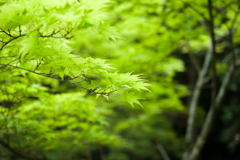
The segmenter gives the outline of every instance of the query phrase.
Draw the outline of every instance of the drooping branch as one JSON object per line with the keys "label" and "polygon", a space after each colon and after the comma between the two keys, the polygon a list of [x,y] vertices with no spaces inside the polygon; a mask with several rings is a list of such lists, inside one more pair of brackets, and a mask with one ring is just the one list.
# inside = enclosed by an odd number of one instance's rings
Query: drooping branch
{"label": "drooping branch", "polygon": [[[24,70],[28,72],[29,72],[42,76],[58,80],[60,81],[69,83],[74,85],[80,88],[87,90],[90,90],[88,89],[83,87],[76,84],[76,83],[60,79],[60,78],[51,77],[51,76],[41,73],[38,73],[34,71],[29,70],[25,68],[20,67],[11,65],[9,64],[0,64],[1,65],[5,67],[6,66],[12,67],[15,68]],[[81,82],[77,82],[79,83],[83,82],[82,80]]]}
{"label": "drooping branch", "polygon": [[57,80],[71,84],[83,89],[86,90],[91,93],[96,94],[104,95],[108,96],[112,93],[116,91],[117,90],[113,90],[108,92],[103,91],[105,92],[96,92],[96,90],[98,87],[97,88],[92,90],[93,89],[88,89],[82,86],[78,85],[78,84],[83,82],[86,81],[87,81],[87,79],[81,80],[83,81],[76,82],[72,82],[68,81],[74,79],[75,78],[71,78],[68,80],[64,80],[59,78],[53,77],[47,74],[40,73],[34,72],[36,71],[29,70],[25,68],[20,67],[11,65],[9,63],[7,64],[0,64],[1,65],[4,67],[0,67],[0,69],[5,67],[7,66],[15,68],[24,70],[28,72],[29,72],[42,76],[49,78],[55,79]]}

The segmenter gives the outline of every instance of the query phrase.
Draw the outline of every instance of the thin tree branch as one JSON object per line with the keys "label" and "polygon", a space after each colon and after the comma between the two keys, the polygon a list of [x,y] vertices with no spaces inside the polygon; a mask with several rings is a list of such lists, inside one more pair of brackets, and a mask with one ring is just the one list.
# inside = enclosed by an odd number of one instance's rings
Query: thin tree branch
{"label": "thin tree branch", "polygon": [[[89,89],[83,87],[78,85],[73,82],[63,80],[58,78],[52,77],[49,76],[41,73],[38,73],[34,71],[29,70],[24,68],[11,65],[7,64],[0,64],[0,65],[13,67],[14,68],[21,69],[35,74],[46,77],[58,80],[64,82],[72,84],[78,87],[89,91]],[[83,82],[82,80],[81,82]]]}
{"label": "thin tree branch", "polygon": [[19,36],[23,35],[22,34],[21,31],[22,33],[21,27],[19,24]]}
{"label": "thin tree branch", "polygon": [[212,10],[213,10],[212,1],[213,0],[208,0],[208,10],[210,19],[209,23],[209,27],[211,38],[212,54],[212,90],[211,101],[211,105],[214,107],[216,107],[215,101],[216,102],[217,85],[217,79],[216,62],[216,43],[214,29],[214,22]]}
{"label": "thin tree branch", "polygon": [[9,64],[13,62],[17,60],[15,59],[6,64],[0,64],[1,65],[3,65],[3,67],[0,67],[0,69],[5,68],[5,67],[11,65]]}
{"label": "thin tree branch", "polygon": [[[48,75],[40,73],[38,73],[34,71],[29,70],[25,68],[15,66],[8,64],[0,64],[1,65],[5,66],[1,68],[3,68],[7,66],[15,68],[24,70],[38,75],[54,79],[64,82],[74,85],[78,87],[86,90],[90,92],[90,93],[97,94],[106,95],[108,96],[112,93],[116,91],[117,90],[113,90],[108,92],[103,91],[105,92],[96,92],[96,90],[98,87],[96,89],[92,90],[93,89],[88,89],[77,84],[75,83],[77,82],[72,82],[64,80],[58,78],[52,77]],[[84,81],[80,81],[79,83],[86,81],[88,80],[82,80]]]}
{"label": "thin tree branch", "polygon": [[13,57],[17,57],[15,56],[0,56],[0,58],[6,58]]}
{"label": "thin tree branch", "polygon": [[233,56],[233,51],[236,55],[237,53],[237,58],[240,52],[240,49],[238,48],[236,48],[228,54],[226,56],[221,62],[222,64],[226,64],[227,63],[231,60]]}
{"label": "thin tree branch", "polygon": [[239,59],[236,63],[236,65],[231,65],[228,70],[225,76],[219,91],[217,96],[216,98],[216,102],[215,104],[216,106],[211,105],[210,110],[209,110],[203,126],[200,134],[198,137],[196,142],[190,154],[186,160],[196,160],[198,157],[200,153],[202,148],[206,141],[206,139],[210,131],[217,111],[220,107],[221,103],[223,100],[227,90],[227,88],[235,70],[239,67],[240,67],[240,61]]}
{"label": "thin tree branch", "polygon": [[10,30],[8,34],[7,32],[3,30],[1,31],[0,32],[2,32],[9,36],[9,37],[16,38],[10,34]]}
{"label": "thin tree branch", "polygon": [[[20,37],[24,36],[28,36],[27,34],[23,34],[21,33],[22,31],[20,25],[19,27],[19,34],[20,35],[16,36],[11,35],[10,31],[8,32],[10,33],[8,33],[0,28],[1,30],[0,32],[2,32],[9,36],[11,39],[8,41],[4,43],[3,44],[1,48],[0,49],[1,52],[5,46],[14,40]],[[50,38],[48,37],[53,38],[61,38],[70,39],[74,37],[74,36],[67,37],[72,31],[74,29],[73,27],[70,31],[66,31],[68,32],[64,35],[62,36],[53,36],[55,35],[61,31],[62,30],[56,31],[58,32],[53,31],[50,35],[43,35],[39,32],[40,37],[39,35],[39,37],[46,38]]]}
{"label": "thin tree branch", "polygon": [[170,160],[170,159],[167,153],[164,148],[161,144],[157,144],[156,146],[161,155],[163,159],[164,160]]}
{"label": "thin tree branch", "polygon": [[26,34],[22,34],[24,35],[20,35],[15,37],[11,36],[12,38],[10,40],[3,44],[1,48],[0,49],[1,52],[5,46],[14,40],[20,37],[27,36]]}
{"label": "thin tree branch", "polygon": [[221,106],[221,102],[223,101],[224,96],[225,96],[228,85],[232,77],[235,70],[239,67],[240,67],[240,60],[237,60],[235,66],[234,64],[230,66],[227,72],[226,73],[225,77],[219,90],[218,94],[216,98],[216,108],[219,108]]}
{"label": "thin tree branch", "polygon": [[183,156],[183,159],[185,159],[189,153],[191,149],[191,147],[193,143],[194,139],[193,134],[194,136],[194,125],[196,113],[197,104],[199,99],[200,93],[201,95],[201,90],[203,86],[204,82],[205,84],[204,78],[207,73],[210,64],[211,58],[211,51],[209,50],[205,56],[205,58],[204,63],[197,80],[196,85],[194,89],[190,104],[188,120],[187,125],[186,135],[187,149]]}
{"label": "thin tree branch", "polygon": [[[205,75],[200,74],[194,92],[190,107],[188,122],[186,137],[188,147],[186,151],[183,155],[183,160],[187,159],[190,160],[195,160],[198,156],[200,152],[201,148],[200,148],[196,154],[194,148],[192,150],[193,140],[194,123],[196,111],[196,107],[199,97],[202,86],[204,82],[204,77]],[[211,107],[208,113],[212,115],[216,112],[213,111],[216,109],[216,103],[217,83],[216,60],[216,43],[214,29],[214,23],[212,9],[213,8],[211,0],[208,0],[208,11],[210,19],[208,22],[210,34],[211,43],[210,52],[212,59],[212,88],[211,103]],[[203,138],[201,139],[198,138],[200,145],[202,147],[205,142],[206,138],[211,127],[211,123],[207,123],[207,128],[206,132],[204,129],[201,131],[204,131]],[[212,118],[214,117],[210,117],[210,120],[207,116],[206,121],[212,122]],[[194,155],[194,158],[192,159],[191,155]],[[195,148],[196,144],[195,142],[194,146]]]}

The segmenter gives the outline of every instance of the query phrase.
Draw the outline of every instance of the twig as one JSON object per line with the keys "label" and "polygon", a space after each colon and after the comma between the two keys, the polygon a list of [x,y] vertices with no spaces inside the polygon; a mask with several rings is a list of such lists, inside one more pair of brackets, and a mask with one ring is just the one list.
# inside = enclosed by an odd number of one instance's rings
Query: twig
{"label": "twig", "polygon": [[37,65],[34,71],[35,73],[36,70],[40,65],[43,59],[43,57],[38,64],[38,62],[37,61]]}
{"label": "twig", "polygon": [[1,31],[0,32],[2,32],[9,36],[9,37],[16,38],[10,34],[10,30],[8,34],[7,32],[3,30]]}
{"label": "twig", "polygon": [[[76,84],[75,82],[72,82],[64,80],[58,78],[52,77],[51,76],[40,73],[38,73],[34,71],[29,70],[21,67],[14,66],[7,64],[0,64],[0,65],[13,67],[14,68],[21,69],[35,74],[46,77],[58,80],[64,82],[74,85],[78,87],[86,90],[90,92],[91,93],[97,94],[108,95],[116,91],[117,90],[113,90],[109,92],[96,92],[92,90],[86,88]],[[86,81],[87,80],[82,80],[84,81],[80,81],[79,83]]]}
{"label": "twig", "polygon": [[5,68],[7,66],[9,66],[9,64],[17,60],[18,59],[15,59],[6,64],[0,64],[1,65],[3,65],[3,67],[0,67],[0,69]]}
{"label": "twig", "polygon": [[0,58],[5,58],[14,57],[16,56],[0,56]]}
{"label": "twig", "polygon": [[0,47],[0,51],[2,51],[4,47],[12,41],[18,38],[24,36],[28,36],[26,34],[20,35],[16,37],[10,36],[13,38],[3,44],[1,48]]}

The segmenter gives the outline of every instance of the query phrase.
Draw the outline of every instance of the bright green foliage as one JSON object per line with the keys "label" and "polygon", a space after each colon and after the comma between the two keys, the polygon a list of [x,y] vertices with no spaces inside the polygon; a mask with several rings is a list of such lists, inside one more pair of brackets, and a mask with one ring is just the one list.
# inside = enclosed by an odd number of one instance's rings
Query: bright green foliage
{"label": "bright green foliage", "polygon": [[[180,85],[172,80],[176,72],[184,70],[183,63],[169,54],[176,49],[181,41],[179,36],[174,32],[169,31],[166,27],[158,25],[165,21],[164,17],[153,14],[156,12],[160,15],[163,11],[160,1],[133,1],[119,1],[108,10],[112,16],[108,18],[114,26],[121,32],[123,39],[118,40],[117,43],[108,43],[100,39],[93,39],[90,35],[85,35],[84,39],[86,39],[91,43],[83,43],[79,46],[80,54],[85,57],[91,56],[95,58],[99,56],[109,58],[121,72],[132,71],[137,74],[141,74],[149,80],[151,86],[144,86],[140,82],[133,85],[127,84],[125,87],[133,90],[138,88],[144,90],[148,87],[151,92],[145,92],[140,96],[135,94],[130,91],[125,93],[124,101],[132,101],[132,104],[137,103],[140,97],[145,97],[141,100],[144,107],[140,109],[127,107],[124,103],[120,102],[113,96],[110,98],[113,100],[102,106],[108,105],[113,108],[112,116],[107,118],[110,123],[109,128],[123,137],[128,144],[115,147],[111,147],[111,151],[107,158],[114,160],[140,159],[138,158],[146,159],[150,157],[154,159],[160,159],[160,156],[156,149],[156,144],[159,143],[163,144],[167,151],[179,158],[183,147],[183,139],[177,137],[169,123],[170,119],[162,115],[167,110],[172,112],[175,110],[182,111],[183,107],[179,98],[186,95],[187,91],[185,87]],[[92,47],[92,44],[97,44]],[[98,103],[99,107],[102,105]],[[132,97],[135,101],[131,99]]]}
{"label": "bright green foliage", "polygon": [[[179,123],[177,112],[186,119],[187,114],[181,102],[180,98],[187,95],[187,88],[175,81],[179,78],[175,73],[185,71],[183,62],[174,56],[184,52],[202,58],[210,44],[208,29],[203,19],[208,19],[207,8],[207,1],[193,0],[170,1],[164,0],[58,0],[1,0],[0,5],[0,134],[0,145],[3,141],[19,153],[26,155],[32,159],[92,159],[91,154],[98,153],[101,148],[107,148],[105,160],[118,160],[143,159],[162,159],[155,145],[162,144],[173,159],[181,159],[184,143],[183,137],[175,132],[171,123]],[[239,17],[234,16],[239,5],[229,2],[224,14],[219,14],[217,9],[227,5],[225,1],[217,0],[213,2],[215,7],[214,11],[217,39],[228,34],[228,28],[233,24],[229,22],[234,19],[239,23]],[[225,72],[227,65],[219,62],[217,68],[220,74]],[[217,52],[222,52],[228,43],[217,43]],[[204,113],[201,109],[198,113],[198,123],[202,123]],[[239,43],[239,30],[235,30],[234,41]],[[8,156],[12,152],[3,150],[0,155]],[[227,25],[220,25],[225,17]],[[78,90],[85,89],[87,93],[82,93]],[[101,98],[95,99],[101,95],[108,100]]]}
{"label": "bright green foliage", "polygon": [[[68,82],[97,94],[108,96],[109,94],[114,92],[124,85],[128,84],[133,86],[137,83],[136,91],[147,85],[144,81],[137,76],[126,74],[121,74],[114,72],[112,67],[103,60],[90,58],[83,58],[75,54],[78,45],[83,39],[83,35],[89,35],[93,37],[101,35],[107,39],[114,39],[119,36],[117,32],[103,21],[106,14],[103,10],[109,1],[72,1],[14,1],[1,6],[1,11],[0,15],[1,19],[0,29],[1,57],[1,66],[6,68],[13,67],[26,70],[43,76],[50,77],[56,76],[55,78],[60,77],[64,81]],[[78,80],[73,82],[73,78]]]}
{"label": "bright green foliage", "polygon": [[[170,121],[170,117],[176,118],[172,110],[183,110],[183,106],[179,98],[187,94],[186,88],[175,81],[173,79],[177,72],[184,71],[183,62],[173,57],[172,55],[178,55],[181,53],[187,53],[191,56],[199,58],[199,65],[201,68],[203,56],[207,51],[211,43],[208,30],[209,26],[205,23],[204,19],[209,19],[207,8],[207,1],[194,0],[169,1],[161,0],[157,1],[143,0],[131,0],[127,1],[121,0],[116,0],[116,4],[107,10],[111,13],[109,19],[114,26],[119,29],[124,39],[118,40],[116,44],[104,42],[100,38],[94,39],[88,35],[84,35],[84,40],[87,39],[90,43],[83,43],[78,46],[81,55],[85,57],[100,57],[111,58],[111,62],[113,62],[121,72],[132,71],[137,74],[141,74],[149,80],[153,87],[150,87],[151,93],[143,93],[142,97],[144,97],[143,104],[144,108],[140,110],[123,109],[124,104],[120,102],[110,104],[113,109],[115,118],[111,117],[109,121],[113,123],[111,126],[128,141],[133,145],[123,146],[116,148],[112,147],[111,158],[109,158],[114,160],[119,159],[139,159],[139,156],[146,159],[151,155],[154,159],[158,159],[158,153],[153,151],[149,153],[143,152],[148,149],[156,147],[154,143],[161,143],[165,146],[167,151],[178,159],[182,156],[181,152],[183,149],[184,140],[174,134],[170,124],[166,125],[166,121]],[[221,24],[226,12],[226,16],[232,11],[232,16],[225,19],[227,24],[232,21],[237,12],[237,5],[234,1],[228,2],[222,0],[218,0],[214,2],[214,19],[217,21],[215,30],[217,39],[225,38],[229,31],[226,26]],[[223,52],[223,48],[227,47],[228,43],[217,43],[218,52]],[[126,102],[133,97],[137,100],[139,97],[130,92],[126,92],[129,98],[125,98]],[[218,73],[223,73],[226,65],[221,63],[218,68]],[[203,113],[199,111],[198,125],[202,122]],[[220,14],[220,10],[225,7],[224,12]],[[186,113],[182,113],[184,118],[188,115]],[[156,131],[158,136],[152,136]],[[239,22],[239,15],[235,17]],[[192,89],[193,83],[188,86]],[[132,87],[134,86],[128,85],[124,87]],[[158,119],[164,119],[161,123]],[[93,48],[91,44],[96,44]],[[188,58],[188,54],[183,56],[186,57]],[[235,33],[236,41],[238,40]],[[194,72],[198,72],[193,68]],[[189,91],[189,95],[193,94]]]}
{"label": "bright green foliage", "polygon": [[[120,37],[120,35],[115,28],[106,23],[106,19],[107,13],[104,8],[109,4],[109,1],[95,0],[91,1],[83,0],[79,1],[75,0],[63,0],[52,1],[46,0],[32,1],[22,0],[16,1],[1,1],[0,12],[0,114],[0,130],[0,145],[8,146],[8,151],[15,152],[19,157],[31,159],[59,159],[63,157],[70,159],[74,158],[79,152],[88,158],[88,152],[100,145],[116,146],[124,142],[117,134],[111,132],[107,127],[107,117],[112,111],[104,106],[99,106],[95,103],[95,99],[78,92],[79,88],[85,89],[88,93],[98,95],[103,95],[107,100],[110,94],[119,90],[122,95],[122,98],[132,105],[135,103],[140,104],[138,96],[130,96],[143,90],[147,90],[148,84],[138,75],[133,75],[129,73],[123,74],[118,73],[114,68],[103,59],[79,56],[79,46],[90,41],[83,36],[88,36],[92,38],[107,42]],[[0,156],[6,156],[10,153],[3,151]],[[61,92],[69,92],[64,94]],[[27,153],[31,150],[31,154]]]}
{"label": "bright green foliage", "polygon": [[[47,153],[49,157],[53,156],[58,159],[62,157],[71,158],[74,154],[85,149],[89,144],[102,145],[115,145],[119,144],[119,137],[110,133],[102,128],[108,124],[105,117],[108,113],[106,109],[102,108],[96,108],[94,101],[90,99],[87,100],[82,93],[77,93],[73,94],[69,94],[50,95],[48,94],[42,95],[39,100],[31,101],[27,101],[18,106],[17,107],[7,111],[7,109],[1,108],[1,123],[7,118],[7,122],[1,124],[1,137],[7,138],[7,135],[16,134],[16,136],[11,139],[16,143],[12,144],[13,149],[19,147],[17,144],[24,148],[33,152],[36,152],[40,149]],[[19,112],[18,114],[14,114],[9,117],[9,112]],[[32,148],[33,145],[38,147],[36,148]],[[40,86],[36,86],[36,88]]]}

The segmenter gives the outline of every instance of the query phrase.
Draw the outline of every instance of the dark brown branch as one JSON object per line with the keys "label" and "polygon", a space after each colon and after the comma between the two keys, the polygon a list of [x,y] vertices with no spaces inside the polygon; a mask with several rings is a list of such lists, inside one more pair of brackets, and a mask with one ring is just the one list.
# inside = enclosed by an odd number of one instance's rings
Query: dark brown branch
{"label": "dark brown branch", "polygon": [[16,61],[16,59],[13,60],[6,64],[0,64],[1,65],[3,65],[3,67],[0,67],[0,69],[5,68],[5,67],[10,65],[12,62]]}
{"label": "dark brown branch", "polygon": [[[117,90],[113,90],[109,92],[95,92],[95,90],[88,89],[77,84],[75,83],[77,82],[72,82],[68,81],[53,77],[50,76],[42,73],[38,73],[34,71],[29,70],[21,67],[13,66],[8,64],[0,64],[1,65],[3,65],[5,67],[7,66],[15,68],[24,70],[38,75],[54,79],[64,82],[74,85],[78,87],[86,90],[90,92],[91,93],[105,95],[109,96],[109,94],[110,94],[116,91]],[[86,81],[87,80],[82,80],[84,81],[80,81],[79,83]]]}
{"label": "dark brown branch", "polygon": [[4,43],[0,49],[1,52],[5,46],[14,40],[20,38],[18,37],[26,36],[28,35],[24,34],[22,35],[18,35],[20,36],[13,37],[8,41]]}
{"label": "dark brown branch", "polygon": [[213,107],[216,107],[215,101],[216,97],[217,89],[217,79],[216,62],[216,43],[214,29],[214,22],[212,10],[213,10],[212,1],[213,0],[208,0],[208,10],[210,19],[209,23],[209,27],[211,38],[212,54],[212,89],[211,102]]}
{"label": "dark brown branch", "polygon": [[[0,69],[5,67],[7,66],[15,68],[24,70],[38,75],[54,79],[64,82],[74,85],[78,87],[86,90],[90,92],[91,93],[95,94],[99,94],[108,96],[112,93],[118,90],[113,90],[108,92],[102,91],[104,92],[96,92],[96,90],[88,89],[77,84],[76,83],[78,82],[72,82],[65,80],[63,80],[59,78],[51,77],[50,75],[53,73],[51,72],[47,75],[48,74],[38,73],[34,71],[30,70],[29,70],[25,68],[20,67],[11,65],[9,64],[13,61],[9,62],[8,64],[0,64],[1,65],[5,66],[0,68]],[[88,80],[86,79],[84,80],[83,80],[77,83],[80,83]]]}
{"label": "dark brown branch", "polygon": [[37,63],[37,65],[34,71],[35,73],[36,70],[40,65],[43,59],[43,57],[38,64],[38,60]]}
{"label": "dark brown branch", "polygon": [[21,31],[22,33],[21,26],[19,26],[19,27],[19,36],[23,35],[22,34]]}
{"label": "dark brown branch", "polygon": [[59,39],[57,38],[61,39],[59,38],[70,39],[74,37],[75,36],[66,37],[68,36],[62,36],[58,37],[52,36],[41,36],[39,37],[46,38],[50,38],[48,37],[54,38],[56,38]]}
{"label": "dark brown branch", "polygon": [[47,35],[42,35],[39,31],[39,35],[41,35],[38,37],[46,38],[50,38],[48,37],[55,38],[61,38],[70,39],[74,37],[74,36],[67,37],[72,31],[74,29],[73,27],[70,31],[66,31],[68,32],[64,35],[62,36],[53,36],[62,31],[62,29],[61,29],[56,32],[55,33],[55,29],[51,34]]}
{"label": "dark brown branch", "polygon": [[[72,31],[74,29],[73,27],[70,31],[66,31],[68,32],[64,35],[62,36],[53,36],[55,35],[61,31],[62,30],[56,31],[58,32],[53,31],[50,35],[43,35],[39,32],[40,37],[39,35],[39,37],[46,38],[61,38],[70,39],[74,37],[72,36],[67,37]],[[9,36],[10,37],[12,38],[10,40],[6,42],[2,42],[3,44],[1,48],[0,49],[1,52],[5,46],[14,40],[20,37],[25,36],[29,36],[26,34],[22,34],[21,31],[22,31],[19,25],[19,36],[14,36],[10,34],[10,30],[8,34],[6,31],[5,31],[1,29],[0,33],[1,32],[2,32]]]}
{"label": "dark brown branch", "polygon": [[[14,66],[7,64],[0,64],[0,65],[7,66],[15,68],[24,70],[38,75],[50,78],[58,80],[64,82],[72,84],[78,87],[89,91],[89,89],[83,87],[76,84],[72,82],[67,81],[57,78],[48,76],[48,75],[42,73],[38,73],[34,71],[29,70],[25,68]],[[82,80],[81,82],[83,82]]]}
{"label": "dark brown branch", "polygon": [[10,37],[15,38],[15,37],[10,34],[10,30],[8,34],[7,32],[3,30],[1,31],[0,32],[4,33]]}

